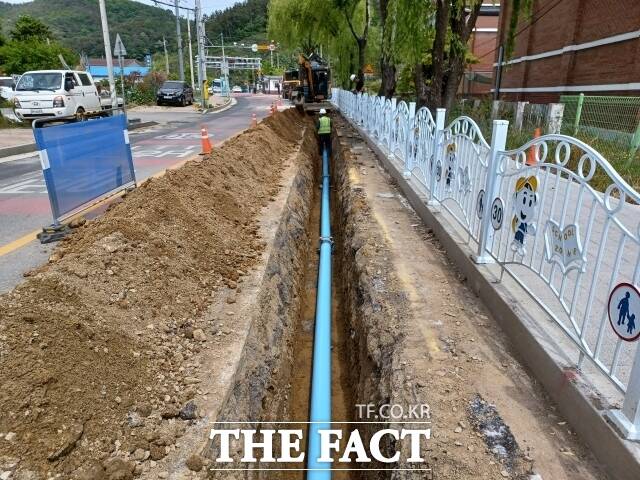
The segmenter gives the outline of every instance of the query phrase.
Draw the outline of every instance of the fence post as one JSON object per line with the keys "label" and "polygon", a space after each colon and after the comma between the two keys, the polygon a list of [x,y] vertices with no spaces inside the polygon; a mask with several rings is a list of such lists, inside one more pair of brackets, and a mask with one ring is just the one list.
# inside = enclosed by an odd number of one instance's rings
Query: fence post
{"label": "fence post", "polygon": [[397,98],[391,98],[391,111],[390,128],[388,137],[387,148],[390,157],[393,157],[393,145],[394,127],[396,115]]}
{"label": "fence post", "polygon": [[631,371],[623,405],[621,410],[612,409],[607,412],[607,416],[611,420],[626,439],[631,440],[640,440],[640,347],[636,351],[633,365]]}
{"label": "fence post", "polygon": [[631,162],[633,159],[639,147],[640,149],[640,122],[639,122],[631,141],[630,149],[629,154],[629,158],[628,162]]}
{"label": "fence post", "polygon": [[584,94],[580,93],[576,110],[573,132],[573,137],[577,136],[578,131],[579,127],[582,110],[583,105],[584,101]]}
{"label": "fence post", "polygon": [[516,103],[515,108],[515,123],[514,121],[515,128],[519,131],[523,130],[522,129],[523,122],[524,116],[524,112],[525,106],[530,102],[520,102],[520,101]]}
{"label": "fence post", "polygon": [[[487,174],[486,186],[479,242],[477,254],[472,256],[475,263],[482,264],[493,263],[493,259],[490,254],[488,248],[492,244],[494,231],[491,222],[491,206],[494,200],[499,195],[499,184],[497,180],[497,168],[501,159],[498,153],[505,150],[509,122],[505,120],[493,120],[492,137]],[[500,214],[504,216],[504,211]]]}
{"label": "fence post", "polygon": [[547,126],[547,134],[560,134],[561,132],[564,109],[564,104],[560,103],[549,103],[548,106],[546,122]]}
{"label": "fence post", "polygon": [[408,111],[409,115],[406,127],[404,153],[404,164],[405,168],[403,174],[404,178],[408,179],[411,177],[411,173],[413,169],[413,152],[411,148],[411,143],[412,135],[414,135],[414,123],[416,108],[416,102],[410,102],[408,106]]}
{"label": "fence post", "polygon": [[491,119],[494,120],[498,117],[499,112],[500,108],[502,102],[499,100],[494,100],[492,103]]}
{"label": "fence post", "polygon": [[446,113],[446,109],[442,108],[437,108],[436,112],[435,125],[436,126],[433,139],[432,158],[430,177],[430,197],[427,204],[433,207],[437,207],[440,203],[436,198],[435,194],[437,186],[437,180],[436,176],[437,172],[437,167],[441,150],[440,145],[441,139],[444,134]]}

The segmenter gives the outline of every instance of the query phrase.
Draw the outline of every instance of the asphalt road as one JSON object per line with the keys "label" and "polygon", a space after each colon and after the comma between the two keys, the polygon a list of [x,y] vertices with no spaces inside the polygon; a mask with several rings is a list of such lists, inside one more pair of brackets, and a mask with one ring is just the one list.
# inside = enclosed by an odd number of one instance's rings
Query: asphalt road
{"label": "asphalt road", "polygon": [[[152,112],[134,113],[131,117],[140,117],[143,121],[152,120],[164,122],[155,126],[130,132],[130,137],[137,181],[141,181],[170,167],[180,163],[199,153],[201,144],[200,126],[205,124],[214,146],[249,127],[254,112],[259,120],[268,115],[273,96],[236,96],[237,103],[225,111],[204,115],[182,110],[175,113],[167,112]],[[25,241],[30,234],[53,222],[39,157],[35,154],[0,164],[0,293],[8,291],[21,281],[23,272],[33,268],[46,261],[55,244],[41,245],[36,241]],[[88,213],[89,218],[100,214],[106,206]]]}

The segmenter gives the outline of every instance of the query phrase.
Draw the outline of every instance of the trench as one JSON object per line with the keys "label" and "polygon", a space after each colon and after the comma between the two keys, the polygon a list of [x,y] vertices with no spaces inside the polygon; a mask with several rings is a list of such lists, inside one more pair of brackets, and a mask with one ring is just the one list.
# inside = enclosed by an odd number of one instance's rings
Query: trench
{"label": "trench", "polygon": [[[293,425],[282,422],[307,422],[309,417],[317,280],[319,263],[321,160],[313,127],[310,122],[301,143],[299,165],[263,279],[259,297],[260,315],[253,319],[240,364],[217,421],[274,422],[270,428],[303,428],[305,442],[301,450],[306,452],[308,439],[307,424]],[[358,239],[353,238],[351,213],[354,199],[346,170],[341,164],[342,146],[334,139],[331,167],[331,226],[334,237],[332,292],[332,428],[342,428],[347,435],[352,426],[335,423],[356,421],[356,403],[380,404],[390,401],[392,369],[389,352],[380,350],[384,345],[378,341],[376,329],[381,327],[379,315],[367,289],[375,287],[357,265]],[[306,479],[305,471],[268,471],[269,463],[254,467],[266,469],[240,472],[217,470],[209,475],[214,478]],[[385,472],[334,471],[331,478],[339,480],[387,478]],[[364,441],[372,434],[377,425],[358,425]],[[237,461],[242,455],[242,444],[232,441],[232,456]],[[342,468],[358,466],[337,463],[337,454],[334,458],[334,467]],[[299,468],[307,465],[281,464],[277,468]],[[218,453],[209,445],[209,457]],[[279,449],[276,438],[274,442],[275,452]]]}

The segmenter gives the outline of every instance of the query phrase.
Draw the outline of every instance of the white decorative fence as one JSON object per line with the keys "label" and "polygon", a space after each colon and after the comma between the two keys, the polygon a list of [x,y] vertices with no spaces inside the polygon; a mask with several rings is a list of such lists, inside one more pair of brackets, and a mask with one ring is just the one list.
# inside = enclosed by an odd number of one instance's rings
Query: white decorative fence
{"label": "white decorative fence", "polygon": [[[578,139],[563,135],[547,135],[533,139],[515,150],[506,150],[508,121],[494,120],[490,145],[484,138],[477,124],[470,117],[458,117],[445,127],[445,111],[438,108],[435,120],[429,110],[394,100],[333,89],[333,101],[348,119],[359,126],[403,172],[431,208],[448,212],[466,235],[477,263],[493,263],[499,265],[501,276],[507,273],[550,316],[566,336],[560,345],[574,346],[565,352],[577,368],[606,378],[608,383],[624,395],[622,410],[610,410],[609,415],[629,440],[640,438],[640,315],[640,194],[624,181],[600,153]],[[607,175],[612,184],[604,192],[596,191],[590,183],[596,173]]]}

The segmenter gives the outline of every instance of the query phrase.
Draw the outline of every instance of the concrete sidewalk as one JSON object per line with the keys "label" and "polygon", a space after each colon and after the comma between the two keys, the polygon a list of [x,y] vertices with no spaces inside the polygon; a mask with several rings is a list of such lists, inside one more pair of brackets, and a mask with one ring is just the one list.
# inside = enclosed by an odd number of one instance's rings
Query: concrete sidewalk
{"label": "concrete sidewalk", "polygon": [[[478,250],[458,221],[444,207],[433,211],[427,205],[427,197],[423,186],[412,176],[409,180],[403,176],[403,165],[396,157],[391,158],[358,127],[354,127],[366,140],[368,145],[377,155],[382,164],[395,180],[411,206],[438,238],[452,261],[464,275],[467,282],[486,303],[513,343],[513,347],[521,356],[583,441],[588,445],[614,478],[636,480],[640,471],[640,448],[637,443],[622,439],[605,419],[604,415],[608,409],[622,402],[622,394],[610,386],[590,362],[586,362],[581,371],[576,370],[570,341],[548,314],[510,275],[502,275],[498,264],[476,265],[470,258]],[[628,364],[634,353],[625,350],[618,352],[620,374],[628,376]],[[604,306],[600,297],[607,296],[611,286],[599,290],[594,306],[598,313],[598,321]],[[637,218],[637,207],[625,205],[619,219]],[[566,210],[577,217],[577,222],[596,207],[588,205],[579,212],[574,208]],[[601,264],[610,264],[618,252],[605,242],[607,253]],[[589,243],[600,242],[603,225],[594,224],[594,240]],[[534,292],[541,300],[550,301],[550,294],[541,287]],[[551,204],[562,205],[544,198],[541,210],[552,211]],[[601,349],[615,353],[615,346],[606,341]],[[520,276],[528,279],[534,275],[519,271]],[[593,325],[588,332],[587,338],[593,337]],[[561,182],[552,188],[562,190]],[[591,266],[585,270],[588,277]],[[576,192],[568,194],[570,200]]]}
{"label": "concrete sidewalk", "polygon": [[31,128],[4,128],[0,130],[0,149],[8,147],[14,147],[20,145],[29,144],[35,142]]}

